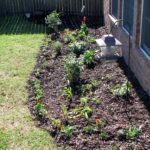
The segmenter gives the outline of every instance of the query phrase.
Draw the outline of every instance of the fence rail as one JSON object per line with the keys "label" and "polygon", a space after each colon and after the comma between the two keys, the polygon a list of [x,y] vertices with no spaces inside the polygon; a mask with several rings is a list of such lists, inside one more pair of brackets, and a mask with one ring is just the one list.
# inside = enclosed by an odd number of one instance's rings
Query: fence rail
{"label": "fence rail", "polygon": [[29,12],[31,13],[40,12],[46,12],[51,11],[56,9],[57,11],[62,12],[65,14],[77,15],[81,15],[81,8],[84,1],[85,7],[84,15],[95,16],[101,16],[103,11],[103,0],[83,0],[85,1],[79,0],[0,0],[0,15],[6,15],[21,14]]}

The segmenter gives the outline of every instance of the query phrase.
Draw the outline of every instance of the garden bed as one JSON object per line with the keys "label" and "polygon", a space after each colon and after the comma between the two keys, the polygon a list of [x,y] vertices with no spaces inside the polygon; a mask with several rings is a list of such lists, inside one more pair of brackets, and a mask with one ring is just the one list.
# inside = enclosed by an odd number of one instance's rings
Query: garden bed
{"label": "garden bed", "polygon": [[[115,150],[119,149],[124,150],[130,149],[141,150],[146,150],[150,149],[150,130],[149,101],[150,99],[140,86],[134,75],[129,71],[123,59],[119,59],[118,61],[94,61],[93,65],[89,67],[83,64],[80,78],[76,83],[70,86],[67,80],[64,65],[70,53],[70,48],[63,40],[65,32],[61,31],[56,41],[61,41],[61,54],[56,55],[56,51],[53,50],[52,46],[55,41],[51,41],[51,35],[47,35],[47,36],[40,51],[35,69],[29,81],[28,92],[29,90],[29,108],[37,125],[38,126],[45,129],[54,137],[58,147],[64,146],[74,150]],[[118,96],[113,93],[113,89],[117,84],[121,85],[127,81],[129,81],[132,85],[131,90],[123,96]],[[89,43],[84,39],[81,40],[87,42],[85,50],[95,48],[98,46],[93,42]],[[100,28],[97,36],[98,37],[104,34],[105,32],[104,28]],[[89,35],[93,37],[95,36],[95,30],[91,29],[88,29]],[[135,129],[133,134],[133,136],[127,134],[126,130],[130,134],[128,129]],[[86,112],[85,108],[91,110]]]}

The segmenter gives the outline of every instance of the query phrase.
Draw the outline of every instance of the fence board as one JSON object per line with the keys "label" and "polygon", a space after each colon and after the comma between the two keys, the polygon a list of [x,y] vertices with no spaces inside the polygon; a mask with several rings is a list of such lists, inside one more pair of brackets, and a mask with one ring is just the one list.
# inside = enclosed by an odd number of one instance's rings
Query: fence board
{"label": "fence board", "polygon": [[[51,11],[56,9],[57,11],[62,12],[65,14],[79,15],[83,15],[81,13],[82,4],[82,0],[1,0],[0,3],[0,15],[7,14],[12,14],[10,15],[17,14],[22,14],[28,12],[33,13],[39,11],[45,11],[43,12]],[[101,16],[103,11],[103,0],[85,0],[85,6],[86,6],[85,10],[84,15],[94,15]]]}

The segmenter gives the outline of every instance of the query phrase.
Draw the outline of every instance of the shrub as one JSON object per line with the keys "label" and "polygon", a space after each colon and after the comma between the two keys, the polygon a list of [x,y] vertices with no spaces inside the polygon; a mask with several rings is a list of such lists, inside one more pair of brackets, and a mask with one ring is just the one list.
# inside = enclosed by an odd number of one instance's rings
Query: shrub
{"label": "shrub", "polygon": [[56,31],[58,27],[59,24],[61,24],[60,16],[59,13],[58,13],[55,11],[54,10],[51,14],[47,15],[46,19],[45,17],[45,22],[48,26],[49,27],[55,30]]}
{"label": "shrub", "polygon": [[69,81],[70,85],[72,85],[78,82],[79,81],[81,72],[82,66],[75,56],[72,54],[70,55],[69,56],[64,65],[66,76],[67,80]]}
{"label": "shrub", "polygon": [[76,54],[77,57],[79,57],[79,55],[83,53],[86,47],[86,43],[82,41],[83,42],[76,42],[78,41],[75,42],[70,44],[70,46],[69,46],[71,51]]}

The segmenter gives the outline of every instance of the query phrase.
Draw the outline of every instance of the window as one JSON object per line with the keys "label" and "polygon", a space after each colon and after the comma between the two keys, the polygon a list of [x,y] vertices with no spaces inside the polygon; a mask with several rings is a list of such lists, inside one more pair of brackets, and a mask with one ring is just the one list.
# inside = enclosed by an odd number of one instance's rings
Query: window
{"label": "window", "polygon": [[150,7],[149,9],[150,4],[150,0],[144,0],[143,11],[142,26],[142,30],[141,45],[142,47],[149,56],[150,56]]}
{"label": "window", "polygon": [[124,0],[123,11],[123,21],[124,19],[123,25],[124,29],[129,33],[129,31],[132,36],[133,32],[133,24],[134,10],[134,0]]}
{"label": "window", "polygon": [[112,15],[117,18],[118,16],[118,0],[112,0]]}

